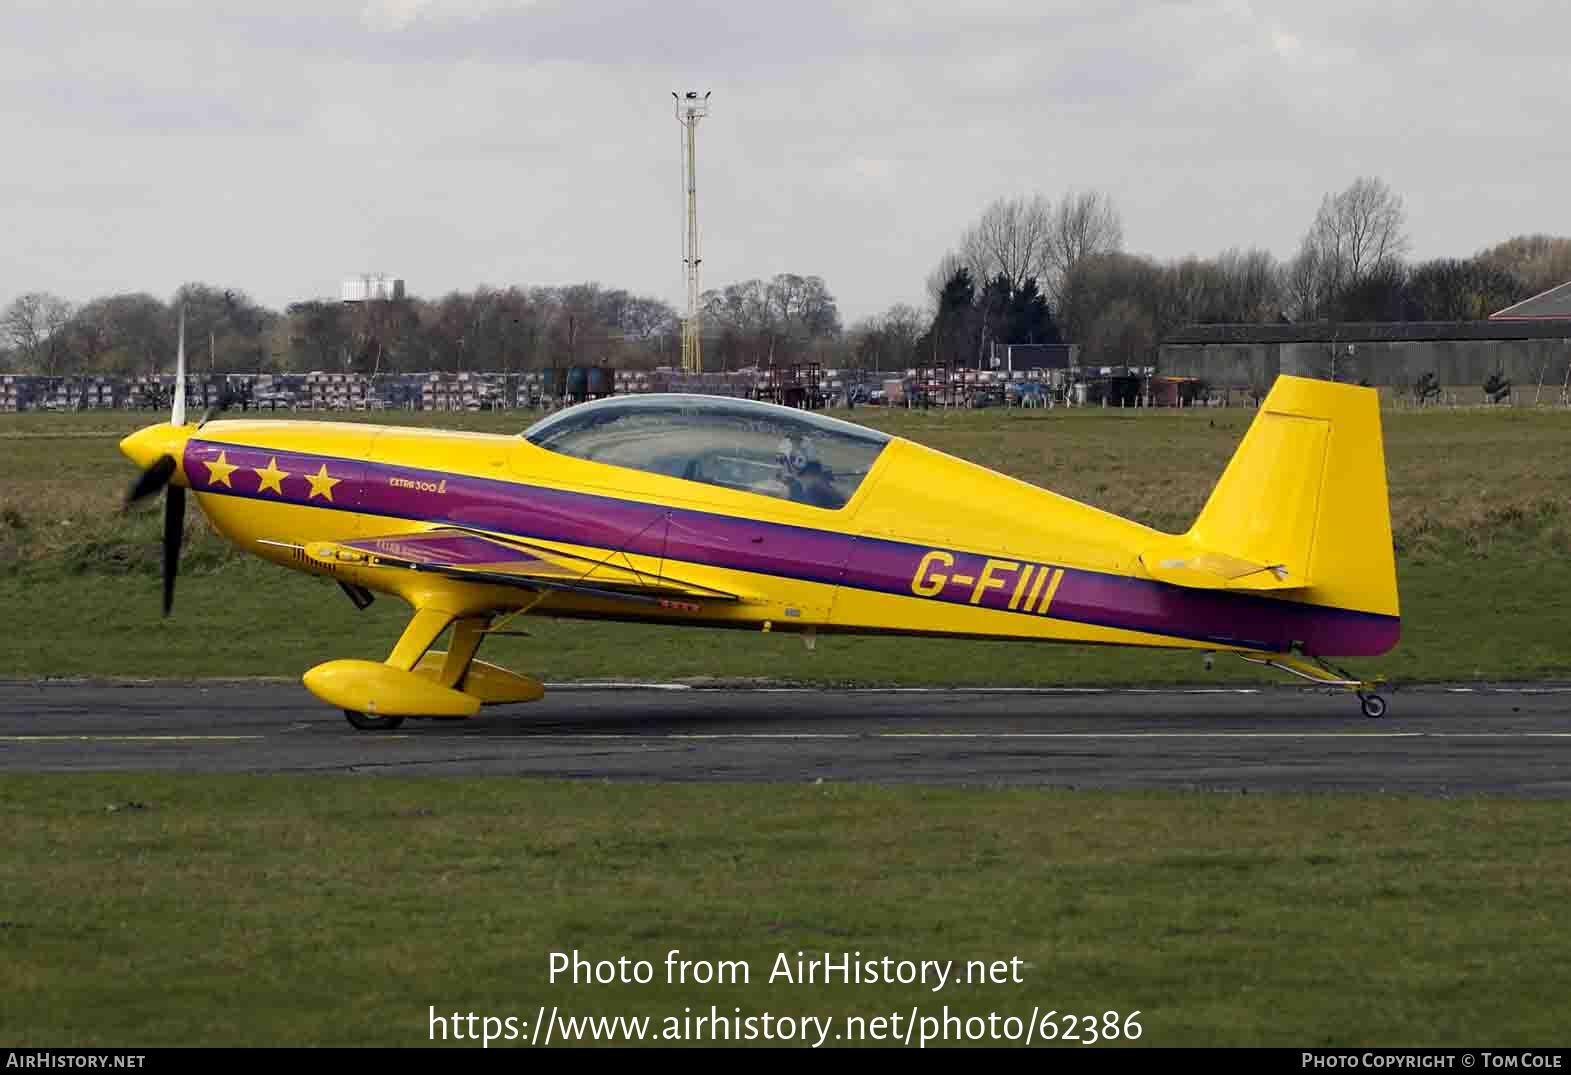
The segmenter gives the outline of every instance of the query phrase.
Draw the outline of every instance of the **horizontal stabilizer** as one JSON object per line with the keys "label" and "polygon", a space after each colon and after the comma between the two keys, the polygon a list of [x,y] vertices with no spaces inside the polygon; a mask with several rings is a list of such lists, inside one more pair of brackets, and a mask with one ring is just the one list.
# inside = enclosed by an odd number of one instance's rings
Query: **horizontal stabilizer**
{"label": "horizontal stabilizer", "polygon": [[1286,564],[1267,564],[1198,548],[1180,539],[1168,547],[1142,553],[1140,559],[1148,574],[1159,581],[1188,588],[1257,591],[1298,589],[1306,586],[1308,581]]}

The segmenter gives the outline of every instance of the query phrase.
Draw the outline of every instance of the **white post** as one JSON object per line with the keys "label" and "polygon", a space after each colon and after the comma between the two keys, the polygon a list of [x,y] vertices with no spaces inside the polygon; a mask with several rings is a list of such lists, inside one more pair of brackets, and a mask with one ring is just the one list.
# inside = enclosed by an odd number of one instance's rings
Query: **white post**
{"label": "white post", "polygon": [[171,424],[178,427],[186,424],[186,387],[185,382],[186,370],[185,347],[185,310],[183,304],[180,313],[177,358],[176,382],[175,386],[171,419]]}
{"label": "white post", "polygon": [[677,118],[684,128],[684,183],[686,202],[686,228],[684,234],[684,263],[686,271],[688,295],[688,313],[683,322],[682,353],[682,368],[687,373],[702,373],[700,293],[700,268],[701,262],[696,193],[696,132],[698,121],[706,116],[709,92],[700,97],[690,90],[684,97],[675,93]]}

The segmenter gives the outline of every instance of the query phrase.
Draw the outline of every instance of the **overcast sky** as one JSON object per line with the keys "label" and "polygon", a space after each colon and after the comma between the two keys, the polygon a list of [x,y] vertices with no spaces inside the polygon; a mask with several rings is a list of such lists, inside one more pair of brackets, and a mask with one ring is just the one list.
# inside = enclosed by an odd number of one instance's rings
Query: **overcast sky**
{"label": "overcast sky", "polygon": [[1325,193],[1370,173],[1405,197],[1414,257],[1465,256],[1519,232],[1571,233],[1564,49],[1571,13],[1563,3],[1248,2],[1244,1],[1067,3],[1045,0],[607,2],[600,0],[273,0],[266,3],[0,0],[0,305],[26,290],[49,290],[76,301],[127,289],[167,296],[187,279],[244,289],[269,306],[337,293],[340,279],[372,270],[402,276],[424,297],[481,284],[561,284],[591,280],[682,303],[680,144],[670,91],[712,91],[712,112],[698,134],[705,287],[787,271],[824,276],[848,323],[898,302],[922,303],[924,276],[989,201],[1001,195],[1101,188],[1122,208],[1127,249],[1164,259],[1257,245],[1289,257]]}

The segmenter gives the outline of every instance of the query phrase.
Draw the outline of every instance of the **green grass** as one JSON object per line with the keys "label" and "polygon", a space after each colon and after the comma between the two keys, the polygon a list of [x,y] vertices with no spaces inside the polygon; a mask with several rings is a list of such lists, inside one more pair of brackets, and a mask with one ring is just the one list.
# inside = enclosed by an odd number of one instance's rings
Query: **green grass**
{"label": "green grass", "polygon": [[[0,639],[0,676],[97,675],[119,676],[294,675],[327,657],[385,656],[408,612],[389,600],[359,615],[333,586],[252,562],[212,534],[193,509],[175,618],[157,619],[158,512],[119,516],[114,509],[132,471],[115,449],[116,439],[154,416],[113,413],[0,417],[0,605],[29,625]],[[1387,453],[1404,614],[1403,641],[1392,655],[1356,664],[1355,671],[1408,680],[1564,678],[1571,675],[1571,503],[1571,414],[1560,410],[1493,409],[1386,413]],[[824,638],[812,654],[791,637],[541,620],[530,621],[533,639],[488,642],[487,657],[550,680],[705,678],[833,683],[994,684],[1252,682],[1271,677],[1229,661],[1207,674],[1194,654],[945,641]],[[1247,410],[1164,412],[1069,411],[916,413],[862,408],[854,417],[1161,528],[1180,530],[1193,518],[1253,415]],[[435,415],[402,413],[381,419],[512,432],[530,420],[529,414]]]}
{"label": "green grass", "polygon": [[[405,605],[383,598],[362,614],[332,584],[256,563],[188,573],[180,581],[173,618],[159,619],[159,581],[149,570],[108,577],[98,573],[26,573],[0,578],[0,607],[25,627],[0,636],[0,677],[188,677],[297,676],[321,660],[350,657],[381,660],[391,648],[409,615]],[[758,680],[834,685],[1020,685],[1280,682],[1281,677],[1238,662],[1220,661],[1208,673],[1195,653],[924,639],[821,637],[812,653],[795,636],[534,618],[525,624],[532,637],[489,640],[482,655],[494,662],[554,681],[607,680],[748,682]],[[1505,564],[1496,559],[1467,574],[1446,563],[1410,567],[1403,575],[1404,638],[1397,650],[1383,658],[1351,662],[1357,669],[1409,682],[1557,679],[1571,676],[1567,621],[1571,598],[1571,560],[1551,559]]]}
{"label": "green grass", "polygon": [[[1571,842],[1564,803],[849,787],[633,786],[510,780],[118,775],[8,778],[0,789],[0,959],[0,1037],[30,1045],[420,1044],[427,1039],[427,1009],[521,1016],[542,1004],[573,1014],[680,1014],[682,1009],[833,1015],[950,1008],[966,1013],[1141,1011],[1144,1045],[1559,1045],[1565,1036],[1560,1002],[1571,979]],[[926,992],[919,987],[769,984],[775,954],[801,951],[912,959],[1023,959],[1023,983]],[[753,978],[742,986],[612,985],[550,983],[549,952],[662,962],[673,947],[693,959],[747,961]]]}

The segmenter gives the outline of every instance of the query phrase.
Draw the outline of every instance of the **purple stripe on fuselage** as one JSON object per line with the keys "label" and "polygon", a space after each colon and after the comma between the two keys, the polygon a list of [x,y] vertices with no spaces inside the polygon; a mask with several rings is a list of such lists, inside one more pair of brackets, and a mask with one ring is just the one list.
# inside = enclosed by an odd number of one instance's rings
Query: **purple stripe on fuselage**
{"label": "purple stripe on fuselage", "polygon": [[[230,487],[207,485],[190,466],[226,451],[228,463],[259,469],[273,458],[292,475],[283,481],[284,501],[473,529],[918,598],[912,587],[924,555],[943,550],[953,559],[947,575],[979,578],[989,560],[1008,560],[811,528],[405,466],[197,441],[187,442],[186,472],[199,492],[278,501],[278,494],[258,491],[259,480],[251,470],[236,470]],[[1373,656],[1391,649],[1399,634],[1399,618],[1244,594],[1187,589],[1160,582],[1066,568],[1048,614],[1056,619],[1226,645],[1282,651],[1297,641],[1308,655]],[[1009,609],[1016,577],[1005,573],[1003,586],[986,589],[976,602],[981,607],[1034,616],[1028,608]],[[310,496],[303,472],[314,472],[325,463],[331,477],[342,477],[331,503]],[[928,600],[970,604],[974,583],[953,583]]]}
{"label": "purple stripe on fuselage", "polygon": [[1051,615],[1081,622],[1280,652],[1290,651],[1296,642],[1307,656],[1344,656],[1377,655],[1396,645],[1400,622],[1393,617],[1212,590],[1193,590],[1156,582],[1095,573],[1068,571],[1052,603]]}
{"label": "purple stripe on fuselage", "polygon": [[854,541],[851,535],[673,508],[670,515],[665,554],[669,560],[699,563],[832,585],[841,584],[845,562]]}
{"label": "purple stripe on fuselage", "polygon": [[[187,440],[182,465],[192,492],[358,511],[366,464],[359,460],[204,441],[193,438]],[[318,476],[325,465],[328,477],[337,481],[314,496],[307,475]],[[215,470],[208,464],[217,464],[221,456],[227,467]],[[267,485],[264,471],[275,478],[276,487]]]}
{"label": "purple stripe on fuselage", "polygon": [[[409,467],[367,463],[360,511],[375,515],[444,522],[460,526],[659,557],[662,551],[664,510],[656,505],[516,484],[505,481],[422,471]],[[437,489],[416,488],[409,485],[429,474],[436,479]]]}
{"label": "purple stripe on fuselage", "polygon": [[[1378,655],[1396,645],[1400,621],[1394,617],[1222,591],[1193,590],[1153,581],[1066,567],[1047,614],[1056,619],[1226,645],[1285,651],[1298,641],[1307,655]],[[1004,557],[991,557],[870,538],[858,538],[843,579],[846,587],[920,597],[913,585],[920,580],[930,586],[943,579],[942,590],[926,599],[1032,615],[1028,600],[1042,571],[1059,565]],[[923,559],[931,552],[945,552],[948,561],[922,573]],[[994,566],[990,578],[999,585],[977,589],[990,561]],[[1017,582],[1031,571],[1017,597]]]}
{"label": "purple stripe on fuselage", "polygon": [[541,563],[541,558],[531,553],[478,537],[462,534],[416,535],[382,537],[344,543],[349,547],[381,555],[450,566],[467,566],[489,564]]}

